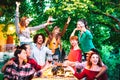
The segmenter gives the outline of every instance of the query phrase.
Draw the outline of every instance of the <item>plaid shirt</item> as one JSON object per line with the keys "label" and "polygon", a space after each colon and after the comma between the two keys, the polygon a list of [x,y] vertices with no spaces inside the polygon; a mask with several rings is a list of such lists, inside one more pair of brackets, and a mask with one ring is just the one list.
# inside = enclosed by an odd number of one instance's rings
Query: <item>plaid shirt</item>
{"label": "plaid shirt", "polygon": [[10,80],[30,80],[32,78],[35,71],[33,67],[31,67],[31,64],[27,63],[26,64],[21,66],[22,67],[17,66],[19,65],[14,62],[12,65],[7,66],[5,71],[4,74],[4,78],[8,78]]}
{"label": "plaid shirt", "polygon": [[[29,58],[28,56],[27,61],[27,63],[31,64],[32,67],[37,71],[41,70],[41,66],[37,64],[37,63],[33,58]],[[14,57],[9,60],[15,60],[15,57]]]}

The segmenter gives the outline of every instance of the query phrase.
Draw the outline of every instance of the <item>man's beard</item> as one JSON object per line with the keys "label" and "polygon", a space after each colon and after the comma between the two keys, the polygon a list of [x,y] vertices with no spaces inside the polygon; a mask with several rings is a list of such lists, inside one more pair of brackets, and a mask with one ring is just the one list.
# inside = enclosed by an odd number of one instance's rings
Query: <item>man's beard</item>
{"label": "man's beard", "polygon": [[37,42],[37,44],[42,45],[44,43],[41,41],[39,42]]}

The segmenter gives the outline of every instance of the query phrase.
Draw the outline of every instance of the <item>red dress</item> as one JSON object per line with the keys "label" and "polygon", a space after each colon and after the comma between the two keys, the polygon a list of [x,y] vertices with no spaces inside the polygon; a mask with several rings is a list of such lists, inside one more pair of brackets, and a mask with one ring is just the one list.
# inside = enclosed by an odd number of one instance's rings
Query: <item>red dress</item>
{"label": "red dress", "polygon": [[68,55],[68,60],[74,62],[78,61],[81,62],[82,60],[82,51],[79,49],[75,50],[71,49],[69,54]]}
{"label": "red dress", "polygon": [[[75,72],[74,76],[79,79],[81,79],[85,77],[86,77],[86,80],[94,80],[95,76],[100,72],[98,71],[93,71],[86,69],[85,69],[80,73]],[[97,80],[108,80],[107,75],[106,73],[105,73],[101,75]]]}

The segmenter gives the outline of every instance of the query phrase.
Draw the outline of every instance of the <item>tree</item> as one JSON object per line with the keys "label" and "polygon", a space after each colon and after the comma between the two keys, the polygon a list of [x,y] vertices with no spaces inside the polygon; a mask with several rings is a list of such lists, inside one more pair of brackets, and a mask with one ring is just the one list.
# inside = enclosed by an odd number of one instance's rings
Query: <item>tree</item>
{"label": "tree", "polygon": [[[54,16],[52,17],[56,19],[56,21],[52,26],[58,25],[61,29],[62,29],[66,21],[68,16],[70,16],[72,19],[68,28],[65,34],[62,38],[63,43],[63,47],[67,50],[68,53],[69,47],[69,37],[72,31],[76,26],[76,23],[78,19],[83,18],[87,20],[89,27],[94,37],[94,39],[93,40],[96,47],[97,48],[98,48],[100,52],[104,62],[108,63],[108,67],[112,65],[110,64],[109,63],[109,59],[114,62],[114,65],[109,69],[110,71],[115,70],[115,68],[118,63],[116,60],[119,60],[120,58],[116,57],[116,55],[118,56],[119,56],[120,50],[119,51],[120,45],[120,4],[120,0],[19,0],[21,3],[22,4],[20,8],[20,15],[22,16],[26,15],[31,17],[34,18],[30,25],[36,25],[41,23],[47,19],[49,15]],[[0,4],[0,23],[4,23],[7,24],[10,22],[14,22],[15,0],[3,0],[2,1]],[[46,5],[46,3],[50,5],[50,7],[46,10],[45,11]],[[40,32],[44,33],[44,30],[37,31]],[[50,30],[54,29],[52,28],[54,27],[49,27]],[[111,77],[110,76],[111,80],[115,80]],[[108,74],[111,76],[111,73]],[[107,56],[107,58],[105,57],[103,56]],[[29,1],[31,2],[26,2]],[[114,53],[116,54],[115,56]]]}

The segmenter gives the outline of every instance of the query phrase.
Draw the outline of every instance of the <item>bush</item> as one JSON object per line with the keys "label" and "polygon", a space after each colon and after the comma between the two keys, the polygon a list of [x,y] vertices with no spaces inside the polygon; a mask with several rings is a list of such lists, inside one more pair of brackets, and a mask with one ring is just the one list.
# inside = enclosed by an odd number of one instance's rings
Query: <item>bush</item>
{"label": "bush", "polygon": [[[106,46],[102,46],[102,50],[100,50],[101,54],[102,60],[105,64],[105,66],[106,64],[108,68],[107,72],[109,80],[119,80],[120,72],[120,65],[119,60],[120,62],[120,56],[119,58],[120,54],[120,49],[119,48],[115,49],[111,46],[104,45]],[[115,74],[115,75],[114,76],[114,74]]]}

